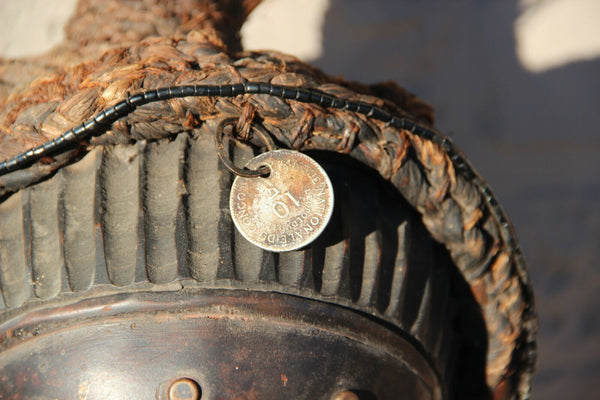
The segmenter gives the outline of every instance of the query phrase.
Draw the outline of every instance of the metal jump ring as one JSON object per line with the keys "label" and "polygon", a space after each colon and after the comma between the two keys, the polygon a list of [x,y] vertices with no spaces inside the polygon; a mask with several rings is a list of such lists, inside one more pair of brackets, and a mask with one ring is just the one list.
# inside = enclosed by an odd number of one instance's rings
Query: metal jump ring
{"label": "metal jump ring", "polygon": [[[234,126],[237,122],[237,118],[229,118],[223,120],[218,126],[215,133],[215,143],[217,154],[227,169],[236,175],[244,177],[263,177],[269,175],[270,169],[268,166],[264,165],[255,170],[251,170],[246,168],[238,168],[229,158],[226,154],[223,142],[224,131],[225,127],[230,125]],[[270,151],[274,150],[275,146],[270,136],[262,126],[254,125],[253,128],[254,130],[265,144],[268,150]]]}

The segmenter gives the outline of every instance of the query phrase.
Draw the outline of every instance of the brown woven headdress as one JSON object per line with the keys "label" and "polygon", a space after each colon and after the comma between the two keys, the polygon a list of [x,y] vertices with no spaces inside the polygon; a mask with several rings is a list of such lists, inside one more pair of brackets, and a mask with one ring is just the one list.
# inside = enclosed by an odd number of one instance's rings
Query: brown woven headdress
{"label": "brown woven headdress", "polygon": [[[241,24],[259,1],[158,1],[82,0],[67,28],[67,40],[47,56],[14,61],[3,60],[0,113],[0,162],[57,137],[137,92],[186,85],[228,85],[256,83],[311,89],[354,104],[365,103],[419,126],[415,129],[403,129],[368,113],[322,105],[317,101],[298,101],[268,94],[190,97],[151,102],[74,144],[30,162],[22,168],[0,176],[0,247],[0,280],[7,316],[38,298],[47,299],[58,296],[62,289],[51,281],[51,273],[35,273],[35,258],[20,257],[14,249],[30,248],[34,236],[23,233],[23,209],[35,209],[36,193],[51,191],[56,201],[68,201],[70,195],[85,203],[80,215],[94,214],[94,199],[101,197],[95,185],[86,185],[86,179],[99,179],[107,192],[125,190],[123,182],[139,181],[139,174],[161,174],[168,177],[156,184],[176,199],[206,190],[194,186],[192,166],[181,176],[180,158],[212,157],[212,133],[223,118],[239,117],[239,127],[261,124],[282,148],[344,155],[373,170],[396,189],[420,216],[430,236],[444,246],[478,304],[487,329],[486,382],[495,399],[528,399],[535,358],[536,323],[532,292],[525,264],[511,225],[486,183],[479,177],[455,146],[432,129],[432,108],[391,81],[376,85],[362,85],[331,77],[293,57],[274,52],[241,52],[237,35]],[[405,330],[401,318],[372,303],[321,287],[321,295],[334,296],[332,301],[350,305]],[[157,265],[170,265],[161,254],[156,260],[146,255],[148,282],[161,285],[177,278],[177,267],[163,269]],[[67,266],[71,290],[88,290],[94,283],[93,272],[75,272]],[[112,285],[128,285],[131,273],[126,266],[107,267]],[[199,281],[214,279],[199,254],[197,264],[189,263],[191,277]],[[69,232],[63,230],[65,257],[71,257]],[[103,172],[78,176],[87,164]],[[81,180],[71,194],[65,187],[67,180]],[[122,182],[112,182],[109,177],[133,175]],[[187,244],[192,254],[196,242],[188,237]],[[195,140],[197,145],[180,144],[181,140]],[[142,172],[138,172],[139,158],[143,158]],[[111,239],[105,235],[105,251]]]}

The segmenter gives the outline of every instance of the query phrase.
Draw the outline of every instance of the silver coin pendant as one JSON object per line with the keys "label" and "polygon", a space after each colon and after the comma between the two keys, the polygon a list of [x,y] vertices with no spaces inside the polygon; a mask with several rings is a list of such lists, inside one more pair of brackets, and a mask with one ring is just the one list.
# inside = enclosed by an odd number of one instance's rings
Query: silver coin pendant
{"label": "silver coin pendant", "polygon": [[230,209],[233,221],[237,229],[248,241],[265,250],[276,252],[290,251],[304,247],[316,239],[324,230],[332,215],[334,203],[333,187],[327,174],[317,162],[305,154],[290,150],[274,150],[259,155],[246,164],[247,169],[256,169],[265,164],[270,170],[269,176],[248,178],[239,176],[234,179],[230,195]]}

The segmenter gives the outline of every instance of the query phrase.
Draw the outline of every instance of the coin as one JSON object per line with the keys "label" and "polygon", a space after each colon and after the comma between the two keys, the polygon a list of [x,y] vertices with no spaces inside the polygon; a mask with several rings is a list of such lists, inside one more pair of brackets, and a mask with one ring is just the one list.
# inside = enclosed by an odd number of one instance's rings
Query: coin
{"label": "coin", "polygon": [[230,195],[230,209],[233,221],[237,229],[248,241],[265,250],[276,252],[290,251],[306,246],[317,238],[325,228],[331,217],[334,203],[333,187],[325,171],[315,160],[300,152],[288,150],[274,150],[259,155],[247,163],[246,167],[252,169],[265,165],[270,169],[269,176],[248,178],[239,176],[234,180]]}

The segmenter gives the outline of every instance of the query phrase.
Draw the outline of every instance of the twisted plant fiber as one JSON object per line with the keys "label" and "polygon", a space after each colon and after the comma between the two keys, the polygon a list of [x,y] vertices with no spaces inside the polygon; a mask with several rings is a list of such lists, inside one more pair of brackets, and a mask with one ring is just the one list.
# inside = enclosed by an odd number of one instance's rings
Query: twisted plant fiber
{"label": "twisted plant fiber", "polygon": [[247,16],[262,0],[168,0],[87,0],[79,2],[65,29],[65,39],[48,53],[41,56],[32,56],[20,59],[5,59],[0,56],[0,101],[4,100],[9,94],[26,87],[35,79],[50,73],[60,73],[66,66],[97,59],[103,51],[135,45],[145,38],[153,36],[171,37],[185,35],[193,30],[203,32],[210,41],[222,43],[235,52],[241,49],[238,32]]}
{"label": "twisted plant fiber", "polygon": [[[244,115],[247,123],[261,123],[283,147],[302,151],[323,150],[345,153],[374,169],[384,178],[390,181],[419,213],[433,238],[445,245],[481,307],[489,335],[487,362],[487,382],[497,399],[528,398],[535,359],[535,341],[536,323],[533,307],[533,296],[522,256],[515,242],[511,226],[485,183],[475,172],[460,173],[443,148],[408,131],[401,131],[358,114],[264,95],[224,98],[186,98],[148,104],[113,124],[109,131],[52,158],[47,158],[22,171],[16,171],[0,178],[0,196],[7,196],[46,177],[94,147],[146,140],[167,140],[182,132],[191,131],[208,121]],[[376,104],[398,115],[411,117],[425,124],[432,122],[432,112],[428,106],[392,83],[364,86],[332,78],[294,58],[276,53],[234,53],[227,50],[224,37],[210,30],[196,31],[190,29],[184,36],[180,33],[173,37],[150,37],[124,47],[111,47],[100,57],[86,56],[87,60],[37,80],[5,99],[0,109],[0,159],[5,159],[57,136],[103,109],[121,100],[130,92],[175,85],[218,85],[249,81],[314,88],[343,98]]]}

